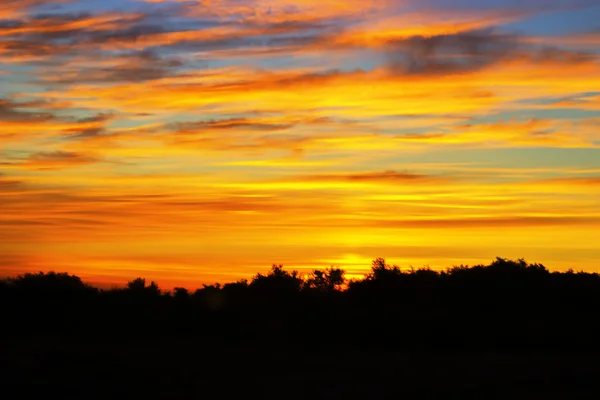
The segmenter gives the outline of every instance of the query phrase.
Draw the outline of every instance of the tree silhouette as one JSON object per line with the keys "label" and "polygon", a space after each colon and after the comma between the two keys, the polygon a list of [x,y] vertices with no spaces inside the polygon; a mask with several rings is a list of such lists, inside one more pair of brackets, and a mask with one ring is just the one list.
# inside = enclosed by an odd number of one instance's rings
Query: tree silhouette
{"label": "tree silhouette", "polygon": [[[313,270],[305,276],[275,264],[268,272],[227,284],[204,285],[192,293],[186,288],[178,287],[169,293],[141,277],[129,281],[125,288],[99,291],[83,283],[79,277],[57,272],[27,274],[0,281],[0,299],[3,327],[0,334],[6,344],[0,351],[0,374],[19,388],[36,386],[29,383],[46,380],[39,388],[77,386],[81,394],[99,390],[95,376],[102,375],[103,388],[110,378],[118,393],[138,394],[150,385],[143,397],[188,398],[229,394],[230,389],[249,390],[267,374],[274,377],[262,389],[292,398],[323,397],[359,398],[420,397],[428,390],[441,389],[434,398],[445,397],[452,386],[459,395],[476,391],[473,383],[482,380],[481,387],[509,387],[518,370],[518,384],[531,385],[541,382],[545,395],[553,383],[572,379],[576,388],[585,388],[584,377],[594,381],[600,372],[595,355],[588,365],[580,358],[560,360],[554,370],[548,367],[549,354],[594,354],[600,332],[600,275],[576,271],[550,272],[541,264],[498,258],[486,265],[456,266],[440,272],[429,268],[402,270],[378,257],[364,278],[346,282],[344,270],[333,267]],[[452,354],[450,365],[456,365],[461,354],[469,354],[459,368],[449,368],[448,354]],[[535,365],[525,365],[536,354],[544,354],[544,359]],[[571,377],[563,366],[571,368],[587,365]],[[576,392],[559,392],[559,398],[578,397]],[[401,381],[381,377],[397,376],[400,370],[407,378]],[[312,383],[296,390],[299,377]],[[110,398],[112,393],[103,393],[96,398]],[[510,360],[520,354],[524,356],[510,365]],[[369,382],[358,381],[354,376],[367,377]],[[490,393],[477,393],[485,399]]]}
{"label": "tree silhouette", "polygon": [[201,304],[208,309],[213,310],[217,310],[223,308],[225,304],[225,299],[222,290],[221,284],[218,283],[213,285],[203,285],[203,288],[196,290],[194,294],[195,299]]}
{"label": "tree silhouette", "polygon": [[320,292],[330,293],[341,290],[344,286],[346,284],[345,271],[339,268],[330,267],[324,270],[320,270],[316,269],[311,272],[305,282],[304,287],[309,290],[314,290]]}
{"label": "tree silhouette", "polygon": [[[441,272],[426,268],[403,271],[397,266],[387,264],[384,258],[376,258],[364,279],[347,282],[344,269],[332,267],[323,270],[315,269],[304,277],[297,271],[284,269],[282,265],[273,265],[268,272],[256,274],[253,278],[225,284],[205,285],[191,294],[187,288],[178,287],[171,293],[161,291],[157,284],[139,277],[128,282],[125,288],[100,291],[87,285],[78,277],[64,273],[30,273],[2,281],[0,285],[0,301],[11,306],[4,309],[8,320],[20,321],[12,325],[13,330],[41,329],[33,326],[43,323],[49,326],[109,326],[117,324],[123,329],[141,334],[147,330],[157,333],[176,328],[178,333],[193,332],[222,337],[241,336],[258,337],[279,331],[278,341],[302,333],[306,338],[326,332],[353,337],[357,340],[372,339],[372,331],[395,331],[397,326],[410,324],[412,330],[424,340],[435,332],[452,325],[457,332],[482,331],[502,342],[525,343],[517,334],[521,328],[539,335],[544,329],[565,335],[565,326],[583,326],[585,321],[593,321],[592,316],[580,317],[600,310],[600,277],[596,274],[570,271],[550,273],[542,264],[529,264],[524,259],[512,260],[497,258],[487,265],[456,266]],[[595,325],[589,322],[585,332],[594,333]],[[464,339],[456,332],[453,340],[464,344]],[[470,338],[475,344],[478,339]]]}
{"label": "tree silhouette", "polygon": [[152,296],[159,296],[161,293],[161,291],[157,284],[153,281],[148,285],[146,285],[146,279],[139,277],[127,283],[127,290],[133,293],[137,293]]}
{"label": "tree silhouette", "polygon": [[372,267],[370,273],[366,275],[365,280],[370,281],[379,281],[392,280],[396,279],[402,275],[402,273],[399,267],[395,265],[391,266],[386,263],[385,259],[381,258],[376,258],[372,263]]}
{"label": "tree silhouette", "polygon": [[186,300],[189,298],[190,294],[188,289],[180,287],[175,287],[173,297],[178,300]]}
{"label": "tree silhouette", "polygon": [[294,270],[290,272],[285,270],[282,265],[273,265],[270,271],[265,275],[259,273],[254,277],[252,279],[248,287],[255,292],[273,295],[286,295],[299,293],[303,285],[303,281],[298,271]]}
{"label": "tree silhouette", "polygon": [[59,293],[72,292],[95,291],[92,287],[83,283],[80,277],[66,273],[57,273],[53,271],[46,273],[42,272],[36,273],[27,273],[23,275],[18,275],[16,278],[8,280],[19,289],[41,292],[54,292]]}

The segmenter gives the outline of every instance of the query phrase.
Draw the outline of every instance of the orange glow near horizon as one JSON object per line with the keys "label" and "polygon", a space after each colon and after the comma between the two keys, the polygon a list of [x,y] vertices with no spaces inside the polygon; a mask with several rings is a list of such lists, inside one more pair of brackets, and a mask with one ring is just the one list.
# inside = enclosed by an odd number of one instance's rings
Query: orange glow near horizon
{"label": "orange glow near horizon", "polygon": [[109,288],[141,275],[167,289],[247,278],[276,264],[305,271],[339,264],[355,278],[368,271],[372,258],[383,257],[401,268],[486,263],[498,256],[544,263],[549,269],[600,271],[600,61],[597,47],[600,6],[577,0],[569,7],[550,1],[541,12],[537,1],[524,0],[521,5],[463,0],[450,10],[444,0],[327,1],[299,0],[106,1],[102,2],[17,0],[0,11],[0,276],[52,270],[74,273],[89,282]]}

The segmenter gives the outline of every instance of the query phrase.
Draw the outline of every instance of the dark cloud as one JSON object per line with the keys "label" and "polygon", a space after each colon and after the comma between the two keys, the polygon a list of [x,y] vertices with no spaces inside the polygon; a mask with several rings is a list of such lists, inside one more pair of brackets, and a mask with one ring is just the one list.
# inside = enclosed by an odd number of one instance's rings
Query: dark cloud
{"label": "dark cloud", "polygon": [[204,52],[239,49],[240,51],[249,50],[253,48],[260,48],[266,46],[266,39],[245,36],[242,32],[241,34],[236,34],[217,36],[212,38],[200,39],[190,39],[182,40],[166,45],[162,44],[151,48],[155,49],[160,48],[167,48],[172,50],[196,52]]}
{"label": "dark cloud", "polygon": [[552,62],[570,64],[585,62],[594,60],[596,56],[589,53],[571,51],[550,46],[539,46],[528,44],[518,35],[514,34],[500,33],[491,28],[489,29],[427,37],[417,36],[401,40],[390,41],[387,45],[388,65],[394,74],[441,75],[467,73],[479,70],[505,60],[527,59],[536,62]]}
{"label": "dark cloud", "polygon": [[107,135],[108,131],[103,127],[95,127],[91,128],[86,128],[82,129],[78,128],[74,128],[67,131],[70,134],[69,139],[83,139],[92,138],[100,136]]}
{"label": "dark cloud", "polygon": [[418,36],[402,40],[393,41],[388,43],[388,53],[390,60],[390,67],[397,72],[411,74],[446,74],[468,72],[485,67],[507,57],[515,52],[519,47],[519,38],[513,35],[499,34],[489,30],[426,37]]}
{"label": "dark cloud", "polygon": [[175,74],[184,64],[179,59],[171,58],[163,58],[150,51],[145,51],[137,53],[129,54],[112,58],[118,62],[118,65],[107,67],[79,69],[76,75],[61,83],[78,83],[82,82],[95,83],[141,82],[161,79]]}
{"label": "dark cloud", "polygon": [[86,123],[104,123],[113,120],[115,117],[115,115],[111,113],[99,113],[92,116],[82,118],[78,120],[77,119],[77,123],[85,124]]}
{"label": "dark cloud", "polygon": [[133,43],[146,36],[167,33],[167,29],[161,25],[153,25],[145,23],[141,23],[132,27],[127,28],[115,31],[116,32],[105,32],[101,33],[89,39],[93,43]]}
{"label": "dark cloud", "polygon": [[[172,60],[164,61],[144,51],[134,54],[122,54],[123,49],[110,49],[111,44],[132,44],[136,48],[153,46],[139,46],[138,39],[166,32],[176,32],[177,29],[168,29],[171,14],[156,15],[151,11],[134,13],[94,13],[30,15],[24,19],[0,22],[0,49],[6,62],[24,62],[57,68],[64,72],[63,66],[68,66],[68,59],[76,57],[91,60],[113,58],[132,61],[146,62],[146,70],[126,66],[122,68],[134,70],[122,72],[118,68],[112,79],[118,81],[120,72],[126,80],[137,76],[153,78],[152,68],[168,67]],[[97,71],[89,80],[111,81],[111,75]],[[83,73],[79,78],[84,77]]]}
{"label": "dark cloud", "polygon": [[285,21],[265,24],[266,23],[259,23],[252,21],[245,21],[243,24],[244,27],[257,29],[264,34],[273,34],[290,33],[305,32],[328,29],[332,27],[330,21],[318,20],[313,20],[299,21],[289,20]]}
{"label": "dark cloud", "polygon": [[216,135],[181,135],[177,136],[169,135],[165,135],[164,138],[167,143],[179,146],[202,149],[209,149],[219,151],[248,151],[250,154],[257,151],[261,152],[268,149],[286,150],[298,154],[302,152],[305,144],[310,142],[312,138],[304,136],[296,136],[282,135],[272,136],[268,135],[223,137]]}
{"label": "dark cloud", "polygon": [[[165,125],[154,132],[167,143],[186,147],[208,149],[223,151],[239,150],[252,152],[273,149],[290,151],[299,157],[306,145],[316,140],[315,136],[308,134],[294,134],[290,132],[280,133],[297,126],[322,126],[342,123],[331,118],[325,117],[319,117],[297,118],[289,120],[270,119],[269,117],[245,118],[225,118],[224,119],[171,123]],[[279,112],[273,110],[270,114]],[[257,116],[263,113],[256,113]]]}
{"label": "dark cloud", "polygon": [[311,86],[322,84],[324,85],[338,78],[343,78],[348,79],[354,77],[363,77],[366,73],[361,70],[347,71],[329,70],[323,72],[313,73],[269,74],[260,79],[248,79],[222,83],[218,83],[203,85],[195,85],[189,84],[185,86],[193,91],[206,92],[210,91],[219,92],[239,92],[261,90],[272,88],[279,90],[285,87],[291,89],[295,87],[306,85]]}
{"label": "dark cloud", "polygon": [[95,14],[83,13],[76,14],[31,15],[22,20],[2,21],[0,27],[1,48],[3,49],[3,57],[6,61],[21,62],[19,61],[37,62],[43,64],[55,64],[61,62],[49,58],[61,56],[73,56],[83,53],[93,53],[98,50],[93,47],[79,46],[86,42],[119,24],[126,26],[144,19],[144,14],[123,14],[119,16],[111,14],[109,19],[108,14]]}
{"label": "dark cloud", "polygon": [[39,161],[72,161],[76,162],[94,160],[96,159],[84,156],[83,157],[80,153],[64,151],[57,150],[59,151],[45,152],[41,152],[31,155],[30,160]]}
{"label": "dark cloud", "polygon": [[81,139],[94,137],[108,134],[106,127],[107,123],[115,119],[115,114],[109,113],[98,113],[98,114],[74,120],[69,121],[72,126],[64,130],[63,133],[69,135],[68,139]]}
{"label": "dark cloud", "polygon": [[445,136],[443,133],[405,133],[407,134],[395,135],[395,138],[402,140],[418,141],[421,140],[428,140],[441,138]]}
{"label": "dark cloud", "polygon": [[[32,15],[24,19],[0,22],[1,49],[5,58],[13,62],[25,62],[60,67],[65,63],[63,58],[99,55],[121,58],[120,52],[132,48],[161,52],[166,51],[171,52],[178,51],[207,52],[229,50],[239,51],[240,57],[249,52],[259,51],[272,52],[279,46],[292,47],[303,47],[317,42],[324,43],[328,33],[339,29],[340,20],[288,21],[267,23],[244,19],[224,20],[220,17],[207,15],[208,19],[188,18],[182,12],[187,8],[183,5],[156,9],[146,4],[143,12],[114,14],[104,13],[54,14]],[[114,72],[106,70],[86,71],[90,77],[86,80],[105,82],[139,80],[152,80],[173,73],[172,69],[182,66],[178,60],[154,58],[146,62],[146,66],[115,68]],[[228,33],[210,32],[213,27],[229,27]],[[85,79],[85,73],[78,77]]]}
{"label": "dark cloud", "polygon": [[47,5],[59,3],[65,3],[71,0],[2,0],[2,6],[1,10],[7,13],[12,12],[17,12],[29,9],[38,6],[43,5]]}
{"label": "dark cloud", "polygon": [[203,132],[201,131],[218,130],[233,130],[237,129],[261,131],[276,131],[289,129],[295,125],[294,123],[286,124],[271,123],[258,120],[243,118],[231,118],[232,119],[198,121],[196,122],[186,122],[171,124],[170,128],[181,134]]}
{"label": "dark cloud", "polygon": [[562,49],[555,47],[546,46],[531,54],[532,61],[541,63],[548,62],[572,64],[595,61],[597,59],[597,55],[581,51],[573,51]]}
{"label": "dark cloud", "polygon": [[[0,166],[4,165],[8,167],[29,169],[48,170],[66,168],[79,165],[101,162],[102,160],[92,156],[79,153],[59,150],[54,151],[37,152],[24,157],[6,157],[12,161],[2,164],[0,162]],[[9,182],[10,183],[15,183],[15,181],[3,181],[0,175],[0,184]]]}
{"label": "dark cloud", "polygon": [[45,64],[50,64],[55,63],[55,61],[47,58],[65,54],[69,49],[69,47],[63,44],[56,44],[50,43],[44,40],[36,40],[32,38],[18,40],[10,39],[3,40],[1,44],[3,51],[3,61],[17,63],[23,62]]}
{"label": "dark cloud", "polygon": [[419,174],[410,173],[406,172],[400,172],[389,170],[390,171],[376,172],[372,173],[354,174],[346,175],[346,180],[357,181],[406,181],[427,180],[431,179],[431,176]]}
{"label": "dark cloud", "polygon": [[45,104],[41,102],[24,102],[20,103],[5,99],[0,99],[0,121],[21,122],[40,122],[49,121],[55,119],[54,115],[48,112],[28,111],[24,109],[28,109],[41,107]]}
{"label": "dark cloud", "polygon": [[414,182],[435,180],[440,178],[434,176],[404,172],[399,172],[392,170],[388,171],[350,174],[313,175],[300,179],[304,180],[306,179],[310,181],[330,181],[335,182],[344,181],[367,182]]}
{"label": "dark cloud", "polygon": [[[330,51],[363,46],[356,43],[338,44],[332,39],[353,21],[343,17],[302,21],[289,20],[281,22],[267,23],[242,18],[224,20],[207,12],[206,19],[186,18],[186,4],[157,8],[146,4],[143,12],[114,14],[103,13],[57,14],[32,15],[26,19],[0,22],[1,50],[8,61],[38,63],[64,70],[65,58],[86,56],[89,60],[107,58],[117,60],[117,65],[80,68],[71,74],[57,74],[50,80],[64,84],[79,82],[100,83],[151,81],[176,74],[185,66],[182,60],[157,55],[169,52],[229,52],[228,57],[242,57],[252,54],[266,54],[311,48]],[[388,42],[386,50],[392,72],[403,74],[457,74],[484,68],[498,61],[517,56],[568,63],[586,61],[592,56],[554,48],[528,49],[519,36],[487,29],[483,30],[427,37],[420,36]],[[227,27],[226,33],[210,32],[212,27]],[[133,47],[146,51],[129,54],[121,53]],[[217,59],[224,54],[214,54]]]}
{"label": "dark cloud", "polygon": [[[321,84],[326,84],[335,79],[341,77],[349,78],[354,75],[358,77],[365,74],[364,71],[358,69],[351,71],[330,70],[322,72],[316,73],[295,74],[297,75],[279,77],[271,80],[270,85],[278,88],[288,86],[316,85]],[[268,82],[257,82],[256,84],[263,86],[268,85]]]}
{"label": "dark cloud", "polygon": [[[50,41],[61,39],[78,39],[82,36],[98,31],[97,27],[102,26],[103,21],[96,19],[103,14],[96,15],[89,13],[67,14],[53,14],[40,14],[31,16],[26,19],[7,21],[0,22],[0,35],[7,34],[17,38],[24,37],[43,39]],[[143,19],[143,15],[124,14],[118,18],[114,13],[111,22],[114,23],[141,20]]]}
{"label": "dark cloud", "polygon": [[[186,31],[191,34],[186,38],[184,34],[181,39],[166,46],[171,49],[206,52],[213,51],[235,50],[239,52],[238,56],[241,57],[249,53],[256,53],[257,51],[272,52],[281,51],[277,48],[285,47],[287,51],[291,47],[300,49],[318,44],[332,43],[331,38],[335,33],[342,32],[341,23],[346,20],[341,19],[323,20],[319,19],[302,21],[296,21],[292,20],[279,22],[268,23],[245,20],[234,22],[221,21],[218,26],[231,28],[231,33],[217,34],[212,37],[203,37],[201,29],[193,29]],[[194,31],[200,34],[198,39],[193,38]],[[175,30],[179,32],[186,32],[182,30]]]}
{"label": "dark cloud", "polygon": [[278,36],[269,39],[263,42],[264,45],[277,48],[279,47],[283,47],[285,52],[291,49],[318,48],[321,50],[327,49],[331,51],[341,49],[345,49],[353,45],[349,44],[344,45],[342,44],[333,44],[334,34],[322,32],[324,33],[295,36]]}

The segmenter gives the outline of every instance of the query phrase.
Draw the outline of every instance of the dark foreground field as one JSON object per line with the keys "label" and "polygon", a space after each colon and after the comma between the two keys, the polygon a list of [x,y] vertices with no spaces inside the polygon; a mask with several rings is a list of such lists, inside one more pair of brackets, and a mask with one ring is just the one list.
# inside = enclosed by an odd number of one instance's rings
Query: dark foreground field
{"label": "dark foreground field", "polygon": [[553,399],[600,398],[600,276],[576,272],[552,273],[540,265],[499,259],[487,266],[458,267],[442,273],[426,270],[403,272],[377,259],[365,280],[347,283],[341,270],[317,271],[305,278],[276,266],[266,275],[224,286],[209,286],[192,293],[180,288],[169,294],[139,279],[131,282],[126,289],[99,291],[66,274],[34,274],[3,282],[0,286],[3,328],[0,335],[0,378],[2,398],[155,399],[247,398],[252,399],[355,399],[406,398]]}
{"label": "dark foreground field", "polygon": [[596,353],[557,353],[550,351],[539,353],[430,352],[377,348],[346,348],[335,353],[288,346],[260,347],[243,347],[201,342],[171,338],[113,343],[101,340],[60,342],[48,339],[35,342],[16,340],[3,343],[2,354],[2,391],[10,395],[3,398],[63,398],[67,397],[87,399],[136,398],[163,398],[167,399],[214,398],[322,399],[418,398],[446,398],[450,396],[490,399],[560,399],[595,398],[599,396],[600,358]]}

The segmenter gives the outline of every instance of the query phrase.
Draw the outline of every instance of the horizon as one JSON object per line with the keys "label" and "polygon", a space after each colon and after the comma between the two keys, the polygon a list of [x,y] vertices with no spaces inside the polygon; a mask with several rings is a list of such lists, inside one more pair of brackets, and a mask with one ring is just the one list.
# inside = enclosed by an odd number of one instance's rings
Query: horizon
{"label": "horizon", "polygon": [[[312,272],[316,270],[324,271],[329,268],[340,269],[344,272],[344,276],[347,282],[356,281],[360,281],[367,277],[372,271],[372,267],[376,261],[383,260],[388,267],[398,268],[401,272],[406,272],[422,270],[430,270],[438,273],[443,272],[447,272],[456,267],[464,267],[471,268],[481,266],[487,267],[497,261],[505,261],[512,263],[524,261],[527,265],[539,265],[545,268],[551,273],[555,272],[562,273],[570,271],[577,273],[582,272],[587,273],[588,271],[574,268],[570,268],[566,270],[555,270],[541,263],[529,260],[522,259],[511,259],[503,257],[496,257],[487,263],[469,264],[464,263],[449,265],[445,267],[432,267],[428,265],[417,267],[413,266],[403,267],[394,263],[390,263],[388,259],[378,257],[372,260],[370,266],[362,266],[356,269],[346,269],[338,265],[333,265],[325,267],[299,268],[286,267],[285,265],[275,263],[267,268],[263,268],[253,273],[223,281],[180,281],[180,285],[177,281],[165,280],[161,283],[171,282],[167,286],[153,280],[139,275],[130,277],[121,282],[107,281],[93,281],[94,277],[86,276],[82,276],[66,271],[56,270],[56,269],[45,271],[33,271],[27,272],[35,274],[41,273],[45,274],[52,273],[65,273],[71,276],[76,276],[80,278],[83,283],[98,289],[105,290],[123,289],[127,287],[128,283],[138,278],[145,279],[147,283],[155,282],[162,291],[170,293],[177,288],[183,288],[190,290],[200,289],[205,286],[209,286],[218,284],[222,285],[239,282],[245,280],[251,282],[258,274],[267,275],[271,268],[277,266],[282,267],[284,271],[291,272],[295,271],[299,273],[300,279],[305,280],[311,277]],[[14,274],[12,275],[0,275],[0,280],[5,279],[13,279],[24,276],[24,274]]]}
{"label": "horizon", "polygon": [[600,273],[600,24],[600,4],[595,0],[454,0],[278,0],[15,0],[0,8],[0,276],[52,270],[64,271],[112,286],[140,276],[168,287],[229,281],[265,270],[273,263],[300,270],[338,266],[357,276],[367,272],[375,254],[402,268],[485,263],[497,256],[538,262],[556,271],[577,270]]}

